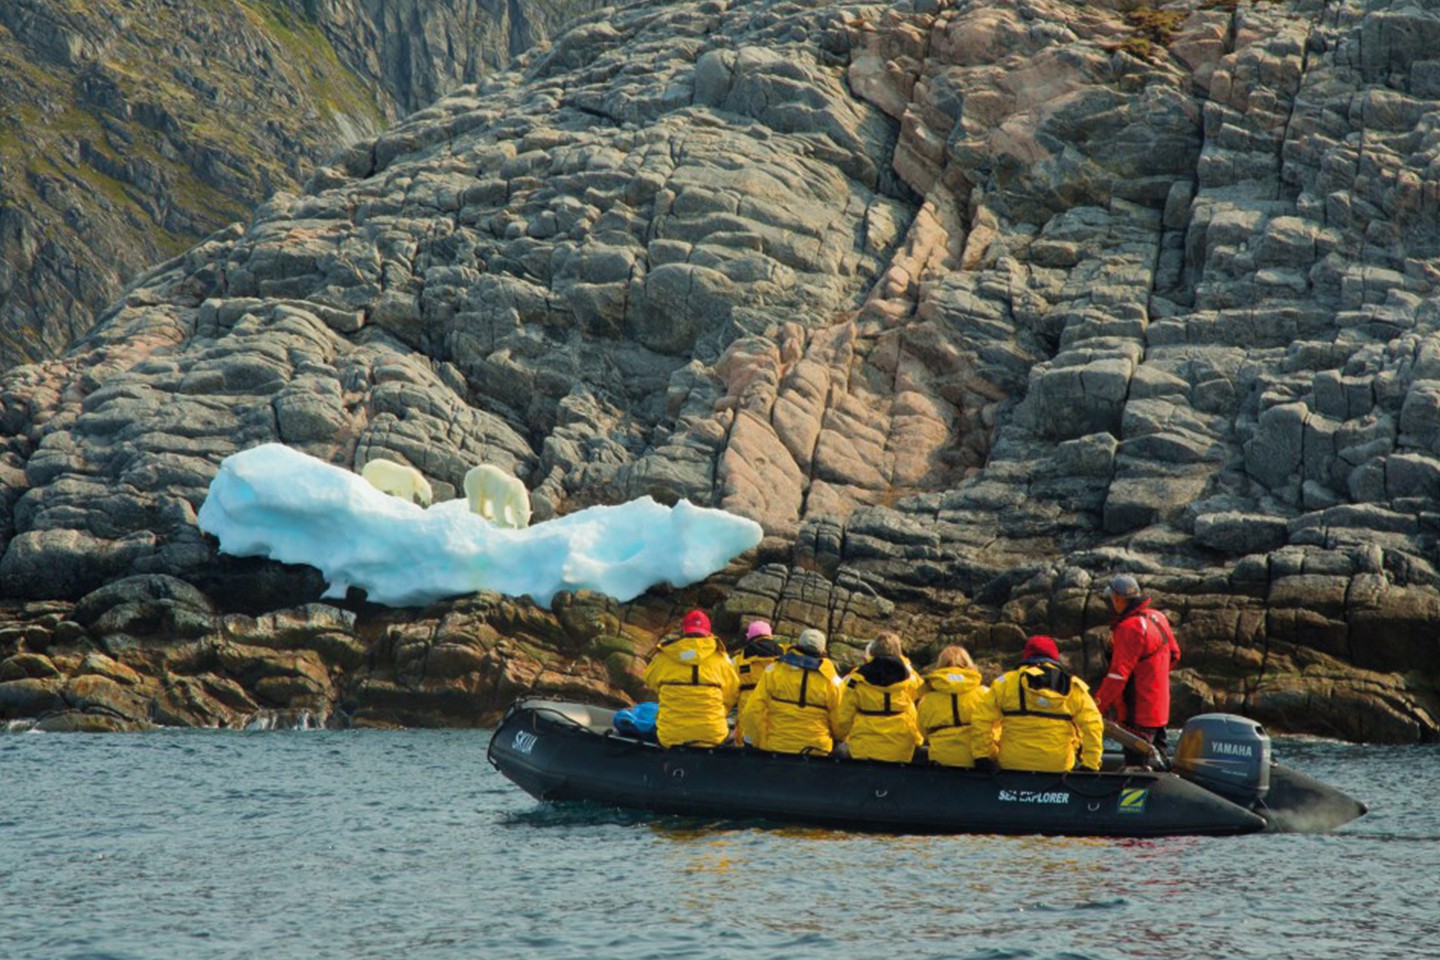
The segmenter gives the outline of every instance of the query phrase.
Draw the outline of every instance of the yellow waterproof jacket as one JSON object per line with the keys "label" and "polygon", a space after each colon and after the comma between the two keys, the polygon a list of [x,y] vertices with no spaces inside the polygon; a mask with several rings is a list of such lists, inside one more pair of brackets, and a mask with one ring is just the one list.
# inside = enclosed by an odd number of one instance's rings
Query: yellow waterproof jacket
{"label": "yellow waterproof jacket", "polygon": [[1078,746],[1084,768],[1099,769],[1103,744],[1103,720],[1085,682],[1071,676],[1052,660],[1028,661],[997,679],[976,703],[971,726],[973,755],[994,757],[1000,768],[1063,773],[1073,768]]}
{"label": "yellow waterproof jacket", "polygon": [[840,731],[849,747],[852,758],[908,762],[913,758],[914,750],[923,740],[918,727],[915,700],[921,680],[907,664],[894,657],[878,657],[857,668],[844,682],[840,707]]}
{"label": "yellow waterproof jacket", "polygon": [[742,713],[751,694],[765,671],[784,651],[782,644],[775,638],[766,637],[760,640],[747,642],[734,659],[739,681],[739,692],[738,709]]}
{"label": "yellow waterproof jacket", "polygon": [[657,734],[660,743],[666,747],[686,744],[712,746],[725,742],[728,735],[727,715],[737,701],[739,682],[735,667],[714,636],[686,636],[662,644],[646,668],[643,677],[647,686],[658,694]]}
{"label": "yellow waterproof jacket", "polygon": [[919,728],[928,741],[929,759],[945,766],[973,767],[971,722],[976,702],[987,693],[979,672],[973,669],[952,666],[933,669],[924,675],[917,709]]}
{"label": "yellow waterproof jacket", "polygon": [[[820,665],[818,669],[828,679],[838,683],[843,682],[843,678],[840,673],[834,661],[827,656],[823,656],[818,657]],[[793,652],[810,657],[810,654],[804,654],[793,647],[786,647],[786,653]]]}
{"label": "yellow waterproof jacket", "polygon": [[744,738],[761,749],[784,753],[830,753],[838,736],[841,682],[837,676],[825,676],[822,659],[792,651],[767,667],[740,716],[739,729]]}

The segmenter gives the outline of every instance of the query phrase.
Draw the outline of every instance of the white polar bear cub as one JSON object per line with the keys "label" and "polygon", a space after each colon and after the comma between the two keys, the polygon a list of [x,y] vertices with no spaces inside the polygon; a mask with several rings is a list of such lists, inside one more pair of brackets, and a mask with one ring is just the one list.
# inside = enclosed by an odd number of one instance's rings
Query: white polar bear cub
{"label": "white polar bear cub", "polygon": [[481,464],[466,472],[463,483],[471,511],[501,527],[520,529],[528,526],[532,512],[527,488],[520,479],[491,464]]}
{"label": "white polar bear cub", "polygon": [[416,468],[383,458],[376,458],[365,463],[360,475],[373,486],[383,492],[428,508],[432,504],[433,494],[431,486]]}

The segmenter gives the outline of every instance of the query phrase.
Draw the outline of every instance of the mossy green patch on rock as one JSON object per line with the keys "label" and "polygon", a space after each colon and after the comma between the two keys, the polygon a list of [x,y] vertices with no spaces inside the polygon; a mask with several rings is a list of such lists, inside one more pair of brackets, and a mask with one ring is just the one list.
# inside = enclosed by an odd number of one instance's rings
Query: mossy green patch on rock
{"label": "mossy green patch on rock", "polygon": [[332,120],[348,118],[345,122],[356,122],[376,130],[383,126],[385,117],[365,83],[343,65],[333,45],[316,23],[279,0],[242,0],[241,5],[257,14],[277,43],[286,51],[288,63],[305,77],[320,103],[329,111]]}
{"label": "mossy green patch on rock", "polygon": [[0,238],[0,258],[25,282],[0,290],[0,368],[49,354],[88,326],[88,317],[142,267],[176,256],[226,224],[244,218],[252,205],[278,189],[296,190],[317,159],[384,124],[385,115],[365,82],[345,66],[321,30],[288,4],[270,1],[242,7],[232,3],[97,0],[96,4],[45,4],[75,41],[53,57],[30,45],[41,41],[0,29],[0,205],[15,228]]}
{"label": "mossy green patch on rock", "polygon": [[[459,85],[506,64],[528,44],[545,39],[557,24],[599,5],[599,0],[517,0],[507,5],[418,0],[121,0],[27,0],[26,4],[0,3],[0,206],[6,214],[0,261],[0,368],[55,355],[83,332],[129,280],[149,265],[173,258],[199,239],[247,216],[253,205],[278,191],[296,192],[318,163]],[[102,171],[124,189],[73,170],[83,141],[89,151],[113,161]],[[38,156],[51,157],[62,172],[41,197],[23,171],[42,169]]]}

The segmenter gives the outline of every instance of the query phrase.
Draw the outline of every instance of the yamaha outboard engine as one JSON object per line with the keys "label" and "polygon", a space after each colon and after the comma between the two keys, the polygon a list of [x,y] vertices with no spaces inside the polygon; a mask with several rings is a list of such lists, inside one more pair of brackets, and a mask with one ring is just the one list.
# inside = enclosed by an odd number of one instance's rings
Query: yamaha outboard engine
{"label": "yamaha outboard engine", "polygon": [[1265,797],[1270,785],[1271,746],[1269,737],[1257,722],[1234,715],[1213,713],[1192,717],[1183,727],[1172,761],[1172,769],[1182,777],[1247,809]]}

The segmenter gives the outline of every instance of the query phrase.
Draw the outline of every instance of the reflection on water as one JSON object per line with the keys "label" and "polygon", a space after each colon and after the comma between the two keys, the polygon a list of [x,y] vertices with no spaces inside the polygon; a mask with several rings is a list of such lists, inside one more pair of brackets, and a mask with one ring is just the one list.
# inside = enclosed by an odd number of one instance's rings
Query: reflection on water
{"label": "reflection on water", "polygon": [[211,731],[99,737],[29,733],[0,737],[0,896],[4,960],[209,960],[330,960],[435,960],[524,957],[644,960],[902,956],[906,958],[1359,958],[1426,957],[1440,938],[1440,874],[1431,862],[1440,836],[1440,748],[1360,748],[1317,741],[1282,743],[1285,761],[1371,802],[1373,813],[1332,836],[1144,839],[959,836],[876,836],[786,825],[656,817],[596,805],[535,803],[483,762],[487,734],[464,731],[308,731],[249,733]]}

